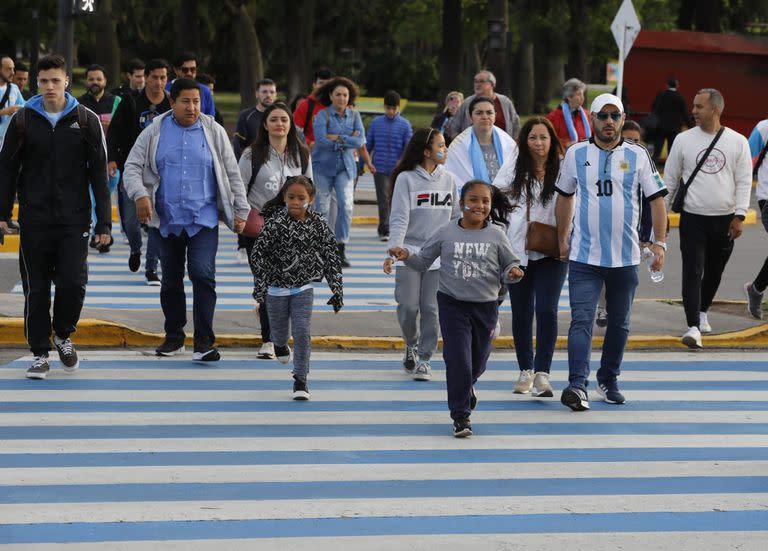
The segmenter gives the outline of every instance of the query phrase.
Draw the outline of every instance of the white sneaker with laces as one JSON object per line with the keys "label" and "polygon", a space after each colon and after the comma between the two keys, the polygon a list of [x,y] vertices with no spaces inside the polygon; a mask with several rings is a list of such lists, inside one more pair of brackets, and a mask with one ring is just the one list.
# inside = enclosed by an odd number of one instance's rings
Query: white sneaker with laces
{"label": "white sneaker with laces", "polygon": [[275,355],[274,344],[271,342],[264,342],[257,353],[257,357],[260,359],[274,359]]}
{"label": "white sneaker with laces", "polygon": [[413,375],[414,380],[419,381],[430,381],[432,377],[430,364],[426,361],[419,360],[414,370]]}
{"label": "white sneaker with laces", "polygon": [[682,343],[690,348],[695,349],[699,349],[703,348],[702,344],[701,335],[699,328],[693,326],[689,327],[682,337]]}
{"label": "white sneaker with laces", "polygon": [[539,372],[535,374],[533,385],[532,395],[536,397],[553,397],[553,389],[550,383],[550,374],[545,372]]}
{"label": "white sneaker with laces", "polygon": [[518,380],[515,385],[513,393],[517,394],[524,394],[530,392],[534,381],[534,377],[533,370],[528,370],[521,370],[519,376]]}
{"label": "white sneaker with laces", "polygon": [[699,329],[701,334],[712,333],[712,327],[708,321],[708,317],[706,312],[700,312]]}

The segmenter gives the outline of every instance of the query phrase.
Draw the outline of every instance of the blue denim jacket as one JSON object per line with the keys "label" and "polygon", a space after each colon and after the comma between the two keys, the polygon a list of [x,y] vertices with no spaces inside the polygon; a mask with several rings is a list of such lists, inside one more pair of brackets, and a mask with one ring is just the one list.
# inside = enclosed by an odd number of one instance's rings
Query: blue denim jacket
{"label": "blue denim jacket", "polygon": [[[313,124],[315,140],[315,146],[312,153],[313,173],[331,177],[345,170],[350,180],[357,176],[357,169],[354,157],[354,151],[366,143],[365,132],[360,114],[352,108],[347,108],[343,115],[339,115],[331,105],[316,115]],[[341,142],[332,141],[327,138],[328,133],[341,136]],[[356,130],[360,134],[356,136],[351,136]]]}

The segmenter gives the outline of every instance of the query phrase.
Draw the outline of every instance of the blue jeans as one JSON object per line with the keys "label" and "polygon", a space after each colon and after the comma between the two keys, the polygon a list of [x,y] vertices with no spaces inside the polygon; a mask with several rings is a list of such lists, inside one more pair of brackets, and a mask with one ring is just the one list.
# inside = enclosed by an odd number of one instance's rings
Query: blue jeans
{"label": "blue jeans", "polygon": [[610,386],[616,384],[629,332],[632,304],[638,281],[637,266],[607,268],[569,261],[569,293],[572,318],[568,336],[569,385],[586,390],[590,368],[589,364],[592,340],[592,332],[596,307],[601,288],[605,284],[606,302],[608,321],[603,347],[600,368],[597,373],[597,382]]}
{"label": "blue jeans", "polygon": [[[118,194],[122,199],[122,208],[120,212],[121,222],[123,230],[129,242],[130,252],[140,252],[142,247],[141,225],[138,221],[135,202],[128,198],[122,183],[118,187]],[[160,253],[160,246],[159,241],[161,237],[158,230],[155,228],[147,227],[147,242],[145,258],[145,271],[156,272]]]}
{"label": "blue jeans", "polygon": [[213,320],[217,297],[215,287],[215,262],[218,246],[218,228],[203,228],[191,238],[183,231],[180,237],[172,234],[167,237],[162,237],[158,230],[154,230],[159,238],[162,273],[160,297],[165,320],[165,331],[167,339],[180,340],[185,337],[184,328],[187,322],[186,313],[187,307],[184,286],[185,256],[187,269],[193,290],[193,316],[195,340],[214,337]]}
{"label": "blue jeans", "polygon": [[[512,329],[517,359],[520,370],[531,370],[549,373],[557,336],[557,322],[558,304],[567,271],[568,265],[553,258],[541,258],[543,259],[529,261],[524,277],[519,283],[508,285],[512,315]],[[534,357],[533,340],[533,327],[534,311],[536,316],[536,353]]]}
{"label": "blue jeans", "polygon": [[317,195],[315,199],[315,210],[327,220],[330,220],[329,215],[331,196],[331,190],[335,188],[338,207],[335,228],[336,241],[340,243],[347,243],[349,240],[352,218],[354,198],[354,180],[347,175],[346,170],[330,176],[314,172],[313,178],[317,189]]}
{"label": "blue jeans", "polygon": [[[94,232],[97,220],[96,217],[96,201],[93,192],[92,188],[89,187],[92,208],[91,229],[92,235]],[[117,186],[119,181],[119,172],[116,177],[112,177],[108,178],[108,187],[110,199],[110,206],[111,204],[111,197]],[[111,209],[109,215],[111,220]]]}

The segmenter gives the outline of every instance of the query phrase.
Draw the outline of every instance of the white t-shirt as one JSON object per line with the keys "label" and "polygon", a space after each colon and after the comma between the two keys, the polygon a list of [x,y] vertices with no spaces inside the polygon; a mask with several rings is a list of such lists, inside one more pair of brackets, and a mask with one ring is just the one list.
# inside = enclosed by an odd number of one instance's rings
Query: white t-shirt
{"label": "white t-shirt", "polygon": [[[732,129],[724,128],[724,132],[688,189],[685,199],[683,210],[693,214],[712,216],[735,214],[745,215],[749,206],[752,178],[752,165],[748,143],[746,138]],[[685,183],[716,134],[707,134],[697,126],[678,135],[675,139],[665,165],[664,181],[669,191],[667,202],[671,204],[677,189]]]}
{"label": "white t-shirt", "polygon": [[623,140],[611,150],[605,150],[598,147],[593,138],[573,145],[567,150],[556,185],[558,193],[567,196],[575,195],[575,210],[569,260],[600,267],[624,267],[640,264],[639,229],[643,193],[650,201],[668,192],[646,149],[642,146],[633,142]]}

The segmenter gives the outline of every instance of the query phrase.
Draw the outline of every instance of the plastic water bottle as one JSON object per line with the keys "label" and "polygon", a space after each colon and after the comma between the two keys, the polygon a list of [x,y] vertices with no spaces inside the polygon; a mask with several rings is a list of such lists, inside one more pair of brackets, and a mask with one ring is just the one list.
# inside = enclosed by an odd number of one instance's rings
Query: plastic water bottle
{"label": "plastic water bottle", "polygon": [[653,264],[655,259],[655,255],[648,247],[644,247],[642,251],[642,257],[646,264],[649,273],[650,279],[652,283],[657,284],[664,280],[664,275],[663,271],[656,271],[651,268]]}

